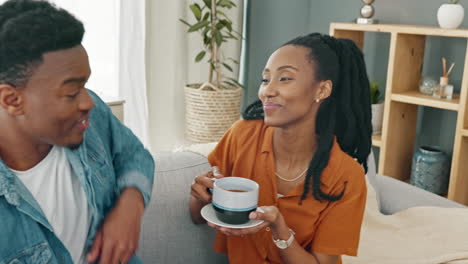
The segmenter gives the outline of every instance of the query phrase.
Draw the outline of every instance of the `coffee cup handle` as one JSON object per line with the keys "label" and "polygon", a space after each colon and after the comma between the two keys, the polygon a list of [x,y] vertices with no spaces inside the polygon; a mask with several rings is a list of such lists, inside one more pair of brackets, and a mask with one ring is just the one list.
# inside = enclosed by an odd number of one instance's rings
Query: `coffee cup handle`
{"label": "coffee cup handle", "polygon": [[[220,167],[214,166],[212,168],[212,172],[215,177],[220,176],[221,174],[219,168]],[[208,188],[208,192],[212,194],[213,192],[213,188]],[[218,179],[216,178],[212,178],[210,179],[214,182]]]}
{"label": "coffee cup handle", "polygon": [[[213,192],[213,188],[207,188],[208,192],[212,194]],[[211,178],[211,179],[214,183],[217,179],[218,178]]]}

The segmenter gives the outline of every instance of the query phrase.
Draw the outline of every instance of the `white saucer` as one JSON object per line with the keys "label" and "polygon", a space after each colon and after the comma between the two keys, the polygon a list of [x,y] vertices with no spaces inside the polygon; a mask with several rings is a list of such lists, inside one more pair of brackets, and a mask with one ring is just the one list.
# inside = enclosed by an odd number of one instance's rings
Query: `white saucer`
{"label": "white saucer", "polygon": [[228,228],[237,229],[248,228],[256,226],[265,221],[262,220],[249,220],[247,223],[234,225],[235,224],[228,224],[223,222],[217,218],[215,211],[211,203],[204,206],[201,211],[201,214],[204,219],[209,222],[219,226]]}

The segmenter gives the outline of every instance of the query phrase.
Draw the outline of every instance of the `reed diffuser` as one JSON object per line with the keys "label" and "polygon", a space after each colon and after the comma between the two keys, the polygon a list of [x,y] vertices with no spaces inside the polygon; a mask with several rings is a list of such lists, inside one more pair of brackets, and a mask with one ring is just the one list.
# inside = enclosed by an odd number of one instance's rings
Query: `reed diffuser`
{"label": "reed diffuser", "polygon": [[453,85],[449,84],[449,76],[454,67],[455,63],[452,63],[448,70],[447,70],[445,57],[442,57],[442,65],[443,75],[444,76],[440,77],[440,81],[439,86],[434,89],[433,96],[434,97],[440,99],[446,99],[451,100],[453,96]]}

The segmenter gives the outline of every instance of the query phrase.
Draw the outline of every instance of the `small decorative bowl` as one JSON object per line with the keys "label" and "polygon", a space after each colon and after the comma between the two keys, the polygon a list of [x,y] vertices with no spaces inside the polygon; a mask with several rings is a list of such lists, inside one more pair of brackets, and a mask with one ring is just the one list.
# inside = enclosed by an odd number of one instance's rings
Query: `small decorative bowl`
{"label": "small decorative bowl", "polygon": [[432,95],[434,90],[439,84],[435,77],[428,76],[423,76],[420,81],[419,86],[419,91],[424,94],[428,95]]}

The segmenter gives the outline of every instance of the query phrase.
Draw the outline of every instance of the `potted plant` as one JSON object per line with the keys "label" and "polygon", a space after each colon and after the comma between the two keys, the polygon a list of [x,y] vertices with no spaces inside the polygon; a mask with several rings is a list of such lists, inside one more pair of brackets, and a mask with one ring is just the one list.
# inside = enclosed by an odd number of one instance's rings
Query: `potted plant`
{"label": "potted plant", "polygon": [[224,11],[236,7],[235,3],[230,0],[203,0],[189,5],[192,14],[196,22],[192,24],[182,19],[179,20],[188,26],[188,33],[197,32],[201,35],[203,43],[203,48],[195,57],[195,62],[200,62],[206,60],[209,71],[209,75],[207,81],[202,83],[187,84],[185,88],[186,108],[186,134],[189,141],[200,143],[217,141],[223,136],[225,132],[240,116],[240,108],[242,96],[242,86],[236,79],[227,77],[223,72],[228,71],[233,72],[232,63],[237,64],[240,62],[232,58],[225,58],[221,53],[220,47],[229,40],[239,40],[241,34],[233,29],[232,22]]}
{"label": "potted plant", "polygon": [[441,28],[450,29],[458,28],[461,24],[463,22],[464,14],[464,8],[459,3],[458,5],[459,0],[450,0],[449,3],[442,4],[439,8],[437,14],[437,16],[438,22]]}
{"label": "potted plant", "polygon": [[378,82],[374,81],[375,82],[371,82],[370,87],[371,103],[372,119],[372,123],[373,135],[382,133],[381,132],[383,120],[383,113],[384,107],[383,96],[381,95],[380,88]]}

